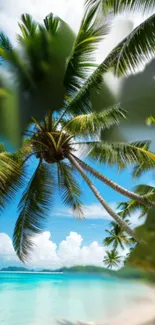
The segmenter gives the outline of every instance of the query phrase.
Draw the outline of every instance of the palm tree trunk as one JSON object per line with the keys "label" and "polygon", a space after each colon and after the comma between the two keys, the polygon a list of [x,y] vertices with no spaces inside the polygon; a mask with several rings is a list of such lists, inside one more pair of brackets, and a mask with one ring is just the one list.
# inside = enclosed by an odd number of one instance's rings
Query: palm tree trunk
{"label": "palm tree trunk", "polygon": [[90,188],[96,197],[103,207],[114,220],[119,224],[121,228],[123,228],[125,232],[126,232],[137,241],[135,232],[131,229],[125,221],[116,213],[112,210],[112,209],[104,199],[96,188],[85,173],[83,169],[73,155],[69,154],[68,153],[67,157],[75,168],[76,168],[84,179],[87,184]]}
{"label": "palm tree trunk", "polygon": [[92,174],[97,178],[116,191],[125,196],[129,198],[137,201],[146,206],[151,207],[155,207],[155,202],[152,202],[145,197],[143,196],[141,196],[131,191],[129,191],[123,187],[116,183],[93,168],[78,158],[74,156],[74,157],[78,162],[81,167],[86,170]]}

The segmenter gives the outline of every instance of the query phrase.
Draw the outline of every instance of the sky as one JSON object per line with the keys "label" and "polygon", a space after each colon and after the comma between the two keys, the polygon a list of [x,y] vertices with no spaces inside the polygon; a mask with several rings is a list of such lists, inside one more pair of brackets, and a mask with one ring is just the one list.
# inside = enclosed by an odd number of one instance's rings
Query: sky
{"label": "sky", "polygon": [[[51,207],[51,214],[45,226],[45,231],[34,240],[35,247],[31,255],[31,258],[27,266],[33,268],[58,268],[64,266],[70,266],[80,264],[82,265],[91,264],[103,266],[103,259],[106,249],[102,244],[102,242],[111,219],[97,201],[81,179],[81,184],[84,193],[83,198],[85,205],[85,220],[76,220],[68,209],[62,205],[57,195],[55,207]],[[52,12],[64,19],[71,27],[77,33],[83,10],[83,0],[78,0],[78,7],[77,0],[26,0],[28,1],[16,0],[16,6],[13,0],[1,0],[0,5],[0,29],[5,32],[16,46],[15,34],[18,30],[18,22],[21,14],[27,12],[33,15],[35,19],[40,21],[48,14]],[[13,249],[12,242],[13,229],[17,218],[17,204],[20,198],[21,193],[17,193],[13,203],[5,209],[4,213],[0,218],[0,268],[9,265],[20,265]],[[143,19],[137,14],[135,17],[128,16],[128,22],[126,16],[118,17],[114,23],[109,37],[101,45],[96,55],[96,61],[100,62],[116,44],[120,40],[138,23]],[[96,165],[97,169],[121,185],[129,189],[136,185],[131,176],[131,170],[125,171],[119,174],[116,168],[100,167]],[[117,203],[123,200],[123,197],[98,181],[94,182],[101,193],[115,210]],[[119,85],[118,81],[111,77],[108,80],[109,84],[113,86],[115,93]],[[139,224],[137,213],[132,216],[133,225]],[[143,177],[142,181],[148,183],[148,174]],[[120,254],[124,255],[126,251]]]}

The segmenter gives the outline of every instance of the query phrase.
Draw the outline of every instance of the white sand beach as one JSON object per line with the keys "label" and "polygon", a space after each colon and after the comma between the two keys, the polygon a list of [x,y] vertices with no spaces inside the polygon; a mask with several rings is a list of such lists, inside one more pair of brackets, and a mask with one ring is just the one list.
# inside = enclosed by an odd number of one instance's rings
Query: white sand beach
{"label": "white sand beach", "polygon": [[[108,319],[104,320],[101,322],[96,324],[92,323],[89,323],[89,325],[155,325],[155,288],[154,288],[148,286],[148,294],[145,298],[141,298],[134,301],[132,301],[132,305],[126,310],[123,311],[119,314],[112,314]],[[86,323],[79,322],[79,325],[86,325]]]}

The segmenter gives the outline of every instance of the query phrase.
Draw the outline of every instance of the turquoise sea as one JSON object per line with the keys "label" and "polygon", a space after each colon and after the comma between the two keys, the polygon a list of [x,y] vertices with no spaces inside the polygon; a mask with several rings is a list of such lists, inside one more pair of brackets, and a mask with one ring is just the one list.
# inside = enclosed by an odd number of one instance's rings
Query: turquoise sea
{"label": "turquoise sea", "polygon": [[0,325],[52,325],[62,320],[90,322],[94,321],[103,323],[111,314],[115,315],[125,309],[130,307],[138,299],[147,296],[147,287],[137,282],[129,282],[105,276],[92,274],[34,274],[0,273]]}

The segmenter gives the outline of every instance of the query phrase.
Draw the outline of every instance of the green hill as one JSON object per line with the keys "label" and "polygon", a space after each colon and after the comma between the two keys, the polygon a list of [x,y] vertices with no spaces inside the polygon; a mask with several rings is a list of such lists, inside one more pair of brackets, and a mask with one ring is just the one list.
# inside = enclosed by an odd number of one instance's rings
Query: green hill
{"label": "green hill", "polygon": [[6,268],[2,268],[0,271],[7,272],[26,272],[27,270],[27,272],[31,271],[23,267],[13,267],[15,266],[12,267],[10,266]]}

